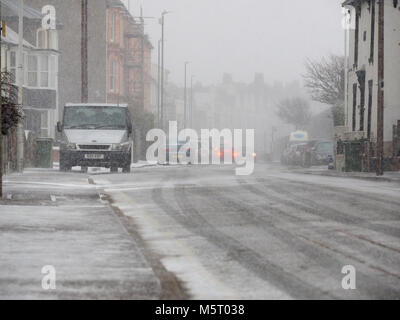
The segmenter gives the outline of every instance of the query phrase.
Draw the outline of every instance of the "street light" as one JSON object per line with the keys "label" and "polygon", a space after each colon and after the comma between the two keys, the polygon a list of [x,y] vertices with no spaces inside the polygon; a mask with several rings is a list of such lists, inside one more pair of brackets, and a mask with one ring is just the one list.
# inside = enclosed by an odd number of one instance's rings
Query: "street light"
{"label": "street light", "polygon": [[164,68],[165,64],[164,55],[164,34],[165,18],[165,14],[172,13],[165,10],[164,10],[161,15],[160,23],[162,28],[161,47],[161,100],[160,98],[161,102],[160,101],[161,107],[161,128],[165,127],[164,126],[164,75],[165,73]]}
{"label": "street light", "polygon": [[190,97],[191,95],[190,106],[190,125],[192,129],[193,127],[193,80],[195,77],[195,75],[192,75],[191,78],[191,90]]}
{"label": "street light", "polygon": [[187,65],[191,62],[187,61],[184,64],[184,127],[186,130],[187,126]]}
{"label": "street light", "polygon": [[157,69],[158,73],[157,84],[157,124],[159,128],[161,128],[160,109],[160,87],[161,71],[160,67],[161,53],[161,40],[162,39],[158,40],[158,58]]}

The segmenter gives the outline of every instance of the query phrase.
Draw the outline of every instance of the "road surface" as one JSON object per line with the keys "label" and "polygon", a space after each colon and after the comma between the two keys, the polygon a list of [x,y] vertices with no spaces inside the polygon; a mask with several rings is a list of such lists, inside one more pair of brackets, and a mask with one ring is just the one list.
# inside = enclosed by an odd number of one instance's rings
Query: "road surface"
{"label": "road surface", "polygon": [[[295,173],[280,167],[258,164],[254,175],[246,177],[235,176],[233,167],[215,166],[186,166],[155,168],[144,168],[131,175],[94,175],[93,181],[110,196],[115,206],[128,217],[131,224],[136,227],[148,249],[159,256],[163,265],[180,279],[190,297],[202,299],[358,299],[362,298],[373,299],[400,298],[400,209],[399,184],[332,177],[314,176]],[[352,265],[356,271],[356,290],[344,290],[342,286],[342,267]]]}
{"label": "road surface", "polygon": [[[87,173],[60,173],[54,170],[45,170],[6,177],[6,192],[18,194],[22,189],[31,191],[16,204],[17,199],[4,201],[0,207],[1,248],[0,297],[93,298],[216,299],[400,299],[400,184],[380,181],[367,181],[350,178],[318,176],[300,173],[283,167],[257,163],[254,175],[242,177],[236,176],[233,166],[169,166],[137,168],[131,174]],[[51,260],[61,268],[56,296],[44,294],[40,286],[40,266]],[[344,275],[341,270],[346,266],[354,266],[356,290],[345,290],[342,286]],[[32,272],[37,272],[37,279],[32,277]]]}

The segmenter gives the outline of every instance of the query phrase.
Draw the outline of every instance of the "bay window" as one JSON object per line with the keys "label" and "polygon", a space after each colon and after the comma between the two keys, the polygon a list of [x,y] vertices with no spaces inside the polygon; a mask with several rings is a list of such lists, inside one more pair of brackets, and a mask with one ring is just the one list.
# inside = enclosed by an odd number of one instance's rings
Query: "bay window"
{"label": "bay window", "polygon": [[17,66],[16,53],[15,51],[11,51],[10,54],[10,64],[9,68],[11,76],[11,80],[14,84],[16,82]]}
{"label": "bay window", "polygon": [[44,55],[40,56],[40,86],[41,88],[45,88],[49,87],[49,57],[47,56]]}
{"label": "bay window", "polygon": [[32,54],[28,54],[26,61],[27,65],[26,72],[26,80],[25,82],[28,87],[56,89],[56,56],[52,55],[48,55],[40,54],[36,55]]}
{"label": "bay window", "polygon": [[38,85],[38,73],[37,75],[38,69],[38,57],[35,55],[28,55],[27,60],[27,85],[30,87],[37,87]]}

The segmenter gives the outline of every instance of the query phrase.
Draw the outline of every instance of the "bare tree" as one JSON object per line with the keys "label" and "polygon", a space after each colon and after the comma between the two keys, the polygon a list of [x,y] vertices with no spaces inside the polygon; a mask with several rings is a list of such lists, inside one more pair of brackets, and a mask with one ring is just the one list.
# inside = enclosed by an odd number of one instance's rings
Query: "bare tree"
{"label": "bare tree", "polygon": [[296,128],[296,130],[300,129],[304,129],[309,123],[311,119],[311,115],[310,105],[308,101],[299,97],[291,98],[280,101],[277,105],[277,110],[278,108],[277,114],[283,121],[289,124],[293,124]]}
{"label": "bare tree", "polygon": [[303,77],[305,81],[305,85],[309,90],[313,100],[332,106],[332,114],[335,126],[344,124],[344,106],[345,84],[345,73],[344,56],[331,55],[327,58],[323,58],[319,61],[308,59],[305,64],[306,72]]}

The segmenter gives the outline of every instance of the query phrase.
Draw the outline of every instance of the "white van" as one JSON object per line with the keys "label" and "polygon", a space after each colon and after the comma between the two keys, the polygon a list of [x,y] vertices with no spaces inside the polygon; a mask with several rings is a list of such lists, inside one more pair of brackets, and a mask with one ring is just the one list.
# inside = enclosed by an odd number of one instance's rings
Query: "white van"
{"label": "white van", "polygon": [[57,130],[61,133],[60,150],[60,171],[70,171],[73,166],[81,166],[84,170],[90,167],[103,167],[110,168],[112,172],[117,172],[118,168],[122,168],[124,172],[130,172],[133,146],[133,127],[129,111],[127,105],[107,104],[92,103],[90,104],[67,104],[64,109],[63,123],[57,123]]}

